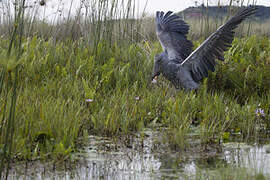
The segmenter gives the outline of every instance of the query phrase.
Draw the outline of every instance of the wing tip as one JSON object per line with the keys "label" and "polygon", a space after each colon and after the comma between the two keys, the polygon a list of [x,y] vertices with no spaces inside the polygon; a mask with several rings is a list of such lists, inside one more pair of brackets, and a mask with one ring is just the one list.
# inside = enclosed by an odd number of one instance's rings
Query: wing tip
{"label": "wing tip", "polygon": [[251,6],[248,6],[244,8],[238,12],[238,15],[241,16],[247,17],[252,15],[256,13],[258,9],[258,7],[254,5],[249,5]]}
{"label": "wing tip", "polygon": [[173,11],[167,11],[165,14],[164,11],[156,11],[156,18],[160,20],[164,21],[169,17],[170,17],[172,13],[173,15]]}

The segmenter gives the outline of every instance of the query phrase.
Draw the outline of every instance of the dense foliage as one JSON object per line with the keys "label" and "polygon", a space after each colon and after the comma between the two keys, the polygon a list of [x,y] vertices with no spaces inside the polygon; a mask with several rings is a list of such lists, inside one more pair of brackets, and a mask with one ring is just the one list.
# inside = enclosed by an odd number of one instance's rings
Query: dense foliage
{"label": "dense foliage", "polygon": [[[154,55],[162,50],[158,42],[153,43],[149,42],[138,43],[123,47],[118,47],[116,43],[110,47],[104,43],[100,42],[96,50],[82,41],[55,42],[51,39],[47,40],[37,37],[23,40],[23,53],[17,64],[9,60],[9,64],[5,64],[5,56],[1,56],[0,62],[11,72],[11,78],[14,78],[13,68],[18,64],[19,68],[18,94],[12,156],[21,159],[31,159],[52,157],[56,159],[66,159],[78,146],[79,140],[89,134],[111,136],[115,137],[129,135],[146,127],[154,128],[158,126],[167,127],[164,132],[170,143],[182,148],[186,145],[186,137],[192,132],[198,133],[203,145],[218,140],[227,139],[231,133],[240,133],[241,139],[247,139],[270,128],[270,79],[269,75],[270,69],[270,39],[254,36],[235,40],[232,47],[226,54],[226,60],[218,65],[217,71],[202,83],[201,89],[197,93],[193,92],[176,91],[167,80],[160,77],[157,84],[151,84],[150,79]],[[6,40],[1,40],[1,52],[5,55]],[[5,129],[1,133],[1,149],[4,139]],[[3,87],[4,94],[12,93],[8,91]],[[1,121],[1,129],[5,123]],[[4,102],[4,95],[0,102]]]}

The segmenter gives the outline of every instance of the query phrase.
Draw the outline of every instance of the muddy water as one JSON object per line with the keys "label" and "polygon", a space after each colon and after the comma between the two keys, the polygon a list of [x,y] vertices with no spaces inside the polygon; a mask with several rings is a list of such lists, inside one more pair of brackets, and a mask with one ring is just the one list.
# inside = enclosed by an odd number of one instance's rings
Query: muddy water
{"label": "muddy water", "polygon": [[139,135],[135,138],[131,139],[124,144],[115,143],[108,139],[94,136],[89,137],[89,145],[79,154],[74,155],[80,159],[75,163],[61,164],[45,163],[24,163],[13,167],[9,175],[9,179],[109,179],[116,180],[135,179],[194,179],[197,177],[212,177],[221,172],[223,168],[233,167],[230,169],[239,168],[245,168],[248,173],[261,173],[269,177],[270,171],[270,146],[248,145],[241,143],[227,143],[223,144],[222,150],[213,148],[208,150],[207,153],[199,153],[198,149],[185,152],[179,152],[167,144],[166,139],[162,138],[161,132],[148,130],[143,133],[143,136]]}

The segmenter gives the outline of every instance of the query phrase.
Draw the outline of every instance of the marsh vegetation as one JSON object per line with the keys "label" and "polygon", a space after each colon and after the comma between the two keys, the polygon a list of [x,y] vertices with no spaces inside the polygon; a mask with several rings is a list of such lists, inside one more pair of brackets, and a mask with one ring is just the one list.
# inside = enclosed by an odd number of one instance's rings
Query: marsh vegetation
{"label": "marsh vegetation", "polygon": [[[76,161],[74,155],[89,143],[89,136],[100,136],[107,137],[114,143],[129,148],[129,141],[138,136],[142,143],[147,136],[146,129],[156,130],[161,129],[158,133],[168,144],[168,148],[175,152],[182,153],[193,152],[202,153],[209,150],[222,151],[222,143],[233,141],[249,143],[270,137],[270,39],[266,33],[252,33],[254,29],[253,22],[249,21],[238,29],[238,35],[233,42],[232,48],[226,52],[225,61],[219,64],[216,71],[205,80],[197,93],[193,92],[176,91],[172,85],[161,77],[156,84],[151,84],[150,80],[153,63],[154,55],[162,50],[154,34],[154,18],[136,18],[136,2],[131,0],[126,3],[93,0],[93,4],[81,4],[84,9],[84,15],[78,10],[76,16],[62,19],[52,24],[29,15],[24,0],[15,2],[15,13],[10,13],[9,17],[1,16],[0,62],[1,66],[0,89],[0,131],[1,177],[8,176],[6,169],[18,162],[41,161],[49,161],[54,163]],[[202,34],[197,34],[195,23],[191,27],[191,38],[196,47],[203,41]],[[212,27],[211,21],[201,19],[200,22],[205,24],[205,27]],[[42,4],[36,4],[31,8],[37,8]],[[241,28],[250,28],[242,33]],[[246,171],[239,171],[241,177]],[[196,146],[189,142],[196,141]],[[257,177],[265,177],[262,173]],[[228,171],[232,172],[229,166]]]}

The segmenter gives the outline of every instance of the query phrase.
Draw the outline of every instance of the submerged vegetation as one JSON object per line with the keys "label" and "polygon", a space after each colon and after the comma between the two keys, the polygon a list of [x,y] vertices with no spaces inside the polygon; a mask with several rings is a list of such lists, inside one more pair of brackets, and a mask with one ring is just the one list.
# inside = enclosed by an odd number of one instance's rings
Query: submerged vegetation
{"label": "submerged vegetation", "polygon": [[[269,37],[259,35],[247,36],[235,39],[232,46],[225,56],[226,60],[217,66],[217,70],[206,79],[197,93],[193,92],[176,91],[165,79],[159,78],[157,84],[151,84],[150,79],[154,55],[162,49],[156,40],[144,39],[139,32],[142,24],[141,20],[127,20],[134,16],[132,9],[117,14],[117,8],[110,11],[104,11],[111,8],[107,1],[95,1],[102,11],[89,19],[85,19],[85,27],[91,27],[89,34],[84,34],[80,37],[74,36],[74,28],[78,26],[70,21],[69,31],[60,38],[58,34],[52,34],[51,39],[37,32],[27,36],[28,32],[22,28],[15,32],[16,22],[13,27],[14,37],[4,36],[0,40],[1,83],[0,136],[0,152],[2,158],[6,146],[10,154],[1,159],[6,163],[8,159],[21,160],[52,159],[56,161],[62,161],[70,158],[71,154],[83,144],[83,139],[89,135],[99,135],[111,137],[115,139],[122,139],[146,128],[164,127],[163,135],[171,145],[179,150],[187,150],[189,145],[186,137],[192,133],[197,134],[202,147],[215,143],[228,141],[235,133],[242,142],[263,135],[269,135],[270,123],[270,43]],[[17,15],[18,20],[22,23],[23,16]],[[202,40],[194,40],[196,47]],[[37,25],[37,21],[31,20],[30,24]],[[134,2],[130,1],[129,7],[132,7]],[[57,32],[53,28],[51,32]]]}

